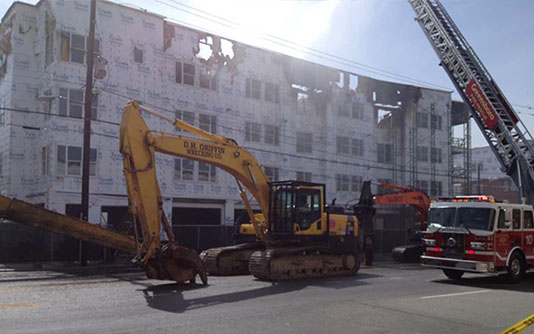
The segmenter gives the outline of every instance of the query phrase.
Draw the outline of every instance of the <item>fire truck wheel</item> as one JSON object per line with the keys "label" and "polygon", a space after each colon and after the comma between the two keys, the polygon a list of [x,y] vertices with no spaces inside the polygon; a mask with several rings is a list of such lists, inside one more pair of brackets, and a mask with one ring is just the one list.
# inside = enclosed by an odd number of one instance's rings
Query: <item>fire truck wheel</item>
{"label": "fire truck wheel", "polygon": [[526,266],[525,265],[525,261],[523,257],[520,253],[516,252],[511,256],[507,269],[507,280],[511,283],[517,283],[521,281],[524,275]]}
{"label": "fire truck wheel", "polygon": [[445,269],[443,269],[444,274],[450,279],[457,280],[461,279],[462,275],[463,277],[464,272],[459,270]]}

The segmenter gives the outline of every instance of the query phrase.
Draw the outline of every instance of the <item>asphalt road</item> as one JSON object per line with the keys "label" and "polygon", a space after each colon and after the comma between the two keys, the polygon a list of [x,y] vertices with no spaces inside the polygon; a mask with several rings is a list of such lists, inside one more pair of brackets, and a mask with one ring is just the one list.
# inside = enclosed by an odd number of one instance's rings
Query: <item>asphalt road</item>
{"label": "asphalt road", "polygon": [[[119,273],[115,272],[84,274],[38,271],[18,272],[8,271],[0,272],[0,333],[246,333],[486,333],[498,333],[515,323],[534,313],[534,275],[530,275],[524,282],[514,285],[502,283],[498,278],[469,275],[460,282],[449,281],[439,270],[423,269],[415,265],[383,265],[378,267],[364,268],[356,277],[321,279],[293,282],[273,283],[258,281],[250,276],[228,277],[211,277],[208,287],[181,285],[146,279],[138,272]],[[534,333],[534,326],[522,333]]]}

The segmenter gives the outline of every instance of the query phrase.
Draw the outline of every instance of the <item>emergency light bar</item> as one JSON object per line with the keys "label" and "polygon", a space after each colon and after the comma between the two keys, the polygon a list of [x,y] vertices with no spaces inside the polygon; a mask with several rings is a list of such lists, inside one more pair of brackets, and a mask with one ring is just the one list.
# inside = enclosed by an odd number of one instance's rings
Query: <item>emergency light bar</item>
{"label": "emergency light bar", "polygon": [[470,196],[466,196],[446,197],[440,197],[439,196],[438,201],[459,202],[486,202],[495,203],[495,200],[493,196],[483,195],[472,195]]}

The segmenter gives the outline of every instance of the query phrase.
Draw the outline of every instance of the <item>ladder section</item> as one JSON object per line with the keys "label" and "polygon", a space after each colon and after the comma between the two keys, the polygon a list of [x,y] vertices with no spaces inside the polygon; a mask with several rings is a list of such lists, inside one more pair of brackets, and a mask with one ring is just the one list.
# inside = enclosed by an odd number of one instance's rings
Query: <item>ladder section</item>
{"label": "ladder section", "polygon": [[470,107],[471,113],[501,165],[503,171],[511,177],[520,191],[521,197],[526,197],[530,203],[534,202],[534,151],[532,147],[532,136],[524,124],[520,119],[474,51],[438,0],[408,0],[417,15],[417,20],[441,60],[441,65],[446,71],[462,98]]}

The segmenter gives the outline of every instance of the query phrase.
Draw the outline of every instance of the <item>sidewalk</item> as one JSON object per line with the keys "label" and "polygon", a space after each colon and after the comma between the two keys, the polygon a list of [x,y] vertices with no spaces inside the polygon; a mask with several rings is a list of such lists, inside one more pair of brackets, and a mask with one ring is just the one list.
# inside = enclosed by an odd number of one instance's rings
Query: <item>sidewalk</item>
{"label": "sidewalk", "polygon": [[100,261],[89,261],[87,266],[84,267],[80,266],[79,262],[69,261],[59,261],[55,262],[35,262],[13,263],[8,263],[0,264],[0,273],[5,272],[14,272],[37,271],[73,271],[82,273],[82,272],[105,271],[114,271],[118,270],[131,271],[131,270],[140,271],[139,267],[130,263],[104,263]]}

